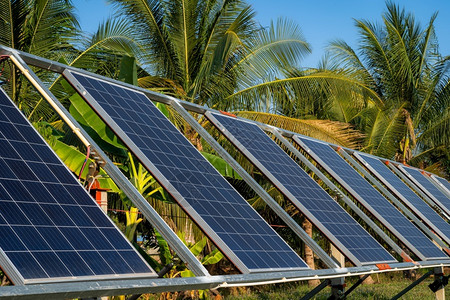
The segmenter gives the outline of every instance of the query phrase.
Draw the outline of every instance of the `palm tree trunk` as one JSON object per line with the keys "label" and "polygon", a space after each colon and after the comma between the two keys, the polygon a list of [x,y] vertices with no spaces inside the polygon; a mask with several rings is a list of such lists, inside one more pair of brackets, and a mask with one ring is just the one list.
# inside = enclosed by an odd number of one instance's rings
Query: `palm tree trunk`
{"label": "palm tree trunk", "polygon": [[[306,244],[305,247],[305,261],[310,268],[314,270],[315,268],[314,258],[314,254],[312,250]],[[302,224],[302,226],[306,233],[311,237],[312,237],[312,224],[305,218]],[[308,283],[309,287],[314,287],[320,284],[320,281],[316,279],[317,280],[309,280]]]}

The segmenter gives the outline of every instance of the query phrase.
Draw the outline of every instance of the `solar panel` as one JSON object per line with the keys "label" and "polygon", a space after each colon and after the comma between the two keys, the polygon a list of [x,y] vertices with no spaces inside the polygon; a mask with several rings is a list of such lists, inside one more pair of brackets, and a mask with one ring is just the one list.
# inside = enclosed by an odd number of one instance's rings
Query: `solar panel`
{"label": "solar panel", "polygon": [[448,213],[450,210],[450,198],[448,197],[442,192],[431,182],[422,174],[420,170],[411,167],[407,167],[402,165],[398,165],[398,168],[408,176],[409,174],[409,178],[424,192],[440,207]]}
{"label": "solar panel", "polygon": [[142,163],[219,248],[243,273],[260,272],[268,270],[277,271],[303,269],[307,268],[306,264],[278,235],[202,155],[156,107],[143,93],[120,86],[116,84],[79,73],[65,71],[65,76],[77,89],[105,122],[131,150]]}
{"label": "solar panel", "polygon": [[400,240],[422,260],[441,258],[446,258],[443,252],[438,248],[396,208],[387,200],[373,187],[334,150],[327,144],[306,138],[302,137],[294,136],[294,140],[318,163],[354,197]]}
{"label": "solar panel", "polygon": [[361,153],[354,152],[354,156],[360,160],[369,170],[399,198],[417,215],[443,239],[448,244],[450,244],[450,225],[434,210],[422,199],[416,194],[397,176],[382,162],[377,158]]}
{"label": "solar panel", "polygon": [[449,196],[450,194],[450,182],[443,178],[433,174],[431,176],[441,187]]}
{"label": "solar panel", "polygon": [[156,276],[156,274],[140,256],[133,247],[59,159],[8,97],[4,91],[0,89],[0,265],[11,280],[16,284],[63,281],[68,280],[86,280],[131,277]]}
{"label": "solar panel", "polygon": [[251,162],[257,166],[272,183],[283,192],[296,207],[305,214],[312,223],[354,263],[358,265],[379,262],[396,261],[393,257],[371,236],[292,159],[266,134],[257,125],[228,116],[207,112],[206,116],[213,124],[219,128],[222,132]]}

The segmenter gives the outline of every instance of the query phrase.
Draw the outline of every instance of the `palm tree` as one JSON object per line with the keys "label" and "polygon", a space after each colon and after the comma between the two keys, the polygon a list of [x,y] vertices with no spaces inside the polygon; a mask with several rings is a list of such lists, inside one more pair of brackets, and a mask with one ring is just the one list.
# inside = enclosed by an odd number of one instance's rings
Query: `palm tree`
{"label": "palm tree", "polygon": [[419,25],[412,14],[388,1],[382,25],[358,19],[356,25],[359,31],[360,39],[358,53],[343,41],[332,42],[330,48],[331,61],[335,63],[335,72],[343,74],[350,79],[357,80],[361,85],[373,92],[369,99],[363,93],[359,94],[360,99],[366,97],[367,101],[363,108],[355,111],[352,115],[352,121],[367,134],[366,139],[365,151],[406,162],[416,156],[415,162],[439,151],[449,154],[448,147],[450,143],[450,107],[448,58],[442,59],[438,51],[438,45],[434,30],[434,24],[437,14],[433,14],[425,28]]}
{"label": "palm tree", "polygon": [[242,0],[212,1],[186,0],[158,1],[134,0],[117,0],[113,2],[120,14],[130,20],[134,25],[136,38],[145,49],[138,58],[140,65],[151,76],[140,78],[140,84],[145,87],[160,88],[165,87],[167,92],[186,100],[220,109],[230,109],[241,108],[254,109],[258,105],[255,101],[244,103],[237,101],[223,101],[237,90],[262,81],[270,73],[276,73],[282,65],[297,65],[301,57],[310,51],[309,46],[305,41],[297,25],[289,21],[279,20],[276,25],[272,24],[269,29],[260,28],[254,21],[254,11]]}
{"label": "palm tree", "polygon": [[[56,59],[59,53],[73,50],[71,43],[79,33],[79,26],[74,14],[74,9],[70,0],[0,0],[0,44],[50,59]],[[19,74],[14,67],[11,69],[9,91],[14,101],[27,113],[32,110],[36,102],[39,98],[35,95],[34,97],[24,97],[31,94],[25,81],[21,80]],[[47,73],[41,72],[42,77],[49,76]]]}

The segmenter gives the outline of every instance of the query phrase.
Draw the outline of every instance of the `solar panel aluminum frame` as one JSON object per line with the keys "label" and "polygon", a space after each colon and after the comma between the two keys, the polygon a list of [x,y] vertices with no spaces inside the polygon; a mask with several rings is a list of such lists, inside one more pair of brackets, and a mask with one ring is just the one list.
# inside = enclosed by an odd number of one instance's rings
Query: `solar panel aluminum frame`
{"label": "solar panel aluminum frame", "polygon": [[[4,251],[0,247],[0,265],[3,270],[11,281],[16,285],[63,282],[72,281],[101,280],[109,280],[129,278],[134,278],[157,277],[157,274],[141,256],[132,244],[127,239],[124,234],[120,231],[111,219],[107,216],[105,212],[98,207],[98,210],[103,213],[108,221],[117,231],[121,235],[123,239],[136,254],[140,257],[142,261],[153,273],[140,273],[112,275],[94,275],[70,277],[57,277],[33,279],[25,279],[20,273],[13,263],[8,257]],[[29,125],[33,131],[48,149],[53,153],[56,158],[69,174],[76,180],[71,171],[56,154],[38,132],[30,123]],[[80,191],[84,191],[94,204],[96,202],[89,193],[80,184]],[[2,88],[0,86],[0,92],[6,95],[8,99],[12,102]]]}
{"label": "solar panel aluminum frame", "polygon": [[274,134],[277,139],[282,142],[283,145],[299,159],[326,185],[332,190],[339,195],[344,202],[373,230],[397,253],[406,261],[412,261],[412,259],[405,253],[401,247],[400,247],[375,223],[345,194],[328,178],[313,164],[288,141],[283,137],[278,128],[276,128],[269,126],[260,126],[264,130],[268,131]]}
{"label": "solar panel aluminum frame", "polygon": [[382,161],[386,163],[390,170],[403,180],[407,185],[423,199],[432,207],[437,211],[443,215],[450,221],[450,217],[431,199],[420,189],[416,186],[414,182],[410,181],[412,180],[402,172],[396,167],[397,162],[394,162],[389,160],[381,159]]}
{"label": "solar panel aluminum frame", "polygon": [[[441,240],[445,240],[446,243],[450,244],[450,239],[443,234],[437,226],[436,226],[413,205],[409,202],[407,198],[402,195],[396,188],[385,179],[368,163],[364,159],[358,152],[355,151],[351,154],[366,167],[380,182],[379,182],[369,174],[366,174],[367,172],[363,167],[352,160],[348,160],[353,166],[363,173],[368,180],[382,190],[384,194],[388,196],[402,211],[405,214],[412,219],[415,224],[430,237],[441,247],[445,249],[448,254],[448,246]],[[387,186],[390,191],[391,191],[409,207],[407,208],[394,197],[389,193],[385,193],[385,188],[379,183],[381,182]],[[435,234],[423,223],[413,214],[408,210],[408,208],[421,218],[424,222],[436,232],[438,233],[439,237]],[[339,151],[347,158],[345,150]],[[373,158],[379,159],[377,156]]]}
{"label": "solar panel aluminum frame", "polygon": [[433,182],[432,183],[436,185],[439,189],[449,197],[450,197],[450,190],[448,190],[446,186],[440,181],[443,180],[447,180],[445,179],[440,177],[434,174],[430,174],[429,180]]}
{"label": "solar panel aluminum frame", "polygon": [[[368,265],[381,262],[369,262],[363,263],[356,258],[344,245],[331,234],[326,227],[322,226],[320,222],[303,206],[301,202],[296,199],[270,172],[241,144],[214,116],[214,114],[208,111],[205,115],[233,145],[259,169],[273,184],[278,189],[312,222],[331,242],[331,243],[351,261],[357,266]],[[240,121],[247,122],[255,124],[246,120],[240,119]],[[395,261],[386,261],[386,263],[395,262]]]}
{"label": "solar panel aluminum frame", "polygon": [[[185,262],[189,265],[189,269],[197,276],[209,276],[208,271],[158,214],[148,202],[136,189],[126,177],[101,149],[95,142],[84,130],[59,101],[48,89],[44,84],[20,57],[16,50],[11,49],[6,53],[15,58],[14,63],[23,73],[32,84],[42,95],[49,103],[59,113],[76,127],[72,130],[79,132],[89,144],[91,147],[105,164],[103,168],[106,172],[114,181],[117,185],[130,199],[143,214],[147,219],[158,231],[179,256]],[[0,50],[3,48],[0,44]]]}
{"label": "solar panel aluminum frame", "polygon": [[133,295],[147,293],[152,293],[171,292],[196,289],[215,289],[223,287],[250,286],[273,283],[283,283],[316,279],[323,280],[335,278],[361,276],[396,271],[417,270],[421,269],[440,268],[450,265],[448,261],[434,261],[432,262],[424,262],[420,265],[411,263],[404,263],[390,264],[391,269],[381,270],[375,266],[321,270],[313,270],[300,272],[278,273],[258,274],[236,275],[220,275],[208,277],[191,277],[163,278],[139,280],[123,280],[119,282],[113,281],[89,282],[71,282],[59,284],[38,285],[28,286],[26,288],[18,286],[7,286],[0,289],[0,300],[21,299],[44,300],[59,300],[65,298],[81,298],[83,299],[95,297],[122,295]]}
{"label": "solar panel aluminum frame", "polygon": [[[377,212],[353,189],[333,170],[317,155],[305,144],[296,136],[293,136],[293,140],[304,150],[320,165],[336,180],[340,183],[340,185],[344,188],[356,199],[374,216],[400,240],[415,254],[423,261],[433,259],[431,258],[427,258],[416,248],[395,229],[386,219]],[[329,144],[324,142],[305,137],[303,137],[326,145],[331,147]]]}
{"label": "solar panel aluminum frame", "polygon": [[395,165],[410,181],[414,183],[413,188],[417,191],[419,190],[426,194],[428,198],[430,198],[434,203],[436,205],[442,210],[444,211],[447,216],[450,216],[450,209],[449,209],[444,205],[430,192],[424,187],[410,174],[408,172],[401,164],[395,164]]}
{"label": "solar panel aluminum frame", "polygon": [[178,101],[173,101],[171,105],[183,118],[184,120],[188,122],[190,126],[194,128],[199,135],[231,166],[246,182],[286,224],[288,226],[298,235],[329,268],[339,268],[340,266],[320,247],[282,207],[260,186],[246,170],[239,165],[239,164],[194,118],[184,108]]}
{"label": "solar panel aluminum frame", "polygon": [[[174,198],[190,217],[205,233],[215,244],[226,257],[244,274],[266,272],[280,272],[285,270],[271,268],[265,269],[251,269],[247,267],[219,236],[212,229],[184,198],[156,167],[125,133],[104,110],[90,94],[84,89],[82,85],[72,74],[74,71],[66,69],[63,73],[64,77],[68,80],[80,95],[88,100],[89,104],[92,108],[104,121],[122,140],[133,154],[137,157],[144,166],[166,190]],[[101,80],[111,84],[117,84],[103,78],[93,77],[97,80]],[[305,267],[299,267],[297,268],[292,268],[289,270],[305,270]],[[130,88],[120,85],[121,88],[130,89]],[[92,76],[89,74],[83,73],[84,76]],[[135,92],[141,93],[135,89],[131,89]]]}

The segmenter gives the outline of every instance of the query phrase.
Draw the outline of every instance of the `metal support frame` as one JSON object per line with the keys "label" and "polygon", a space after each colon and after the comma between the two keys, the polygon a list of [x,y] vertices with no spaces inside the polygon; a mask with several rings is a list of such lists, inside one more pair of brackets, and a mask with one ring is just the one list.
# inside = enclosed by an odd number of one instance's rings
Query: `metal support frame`
{"label": "metal support frame", "polygon": [[301,300],[308,300],[315,296],[317,294],[325,288],[331,283],[331,280],[329,279],[325,279],[327,280],[324,280],[317,286],[312,290],[306,294],[306,295],[301,298]]}
{"label": "metal support frame", "polygon": [[433,274],[433,270],[430,270],[422,276],[407,287],[391,299],[393,300],[398,299],[423,281],[427,278]]}
{"label": "metal support frame", "polygon": [[16,299],[25,300],[46,300],[74,298],[81,298],[152,293],[169,292],[186,290],[205,289],[213,289],[237,286],[254,286],[263,284],[282,283],[315,279],[324,280],[339,277],[340,278],[393,271],[450,266],[450,261],[442,261],[431,264],[425,261],[423,265],[415,265],[411,263],[399,263],[390,265],[392,269],[386,270],[380,270],[376,266],[372,266],[338,269],[313,270],[279,273],[281,272],[214,276],[166,278],[138,279],[79,282],[72,282],[48,284],[42,284],[22,286],[6,286],[0,288],[0,300],[12,300]]}
{"label": "metal support frame", "polygon": [[432,283],[428,285],[430,289],[434,292],[437,300],[445,300],[445,287],[448,283],[449,276],[444,276],[444,271],[442,267],[436,267],[426,273],[407,287],[391,299],[394,300],[398,299],[404,295],[409,291],[422,282],[430,276],[434,274],[435,279]]}
{"label": "metal support frame", "polygon": [[425,200],[429,205],[437,210],[449,220],[450,220],[450,215],[445,211],[432,199],[418,187],[412,179],[401,171],[396,165],[394,162],[385,160],[389,162],[388,167],[398,176],[411,188]]}
{"label": "metal support frame", "polygon": [[343,299],[343,298],[345,294],[345,282],[339,278],[335,278],[337,279],[332,279],[330,284],[331,286],[331,295],[327,298],[330,300],[332,300]]}
{"label": "metal support frame", "polygon": [[[442,259],[445,253],[441,252],[443,256],[431,257],[427,257],[416,248],[411,242],[413,240],[407,238],[401,234],[395,226],[381,214],[381,212],[368,203],[365,198],[346,181],[331,167],[318,155],[312,150],[298,137],[294,135],[293,139],[300,147],[306,151],[311,158],[324,168],[328,174],[338,181],[341,186],[349,193],[377,219],[382,223],[384,227],[390,231],[395,236],[410,250],[422,260],[437,259]],[[355,172],[357,176],[361,176],[364,181],[364,177],[355,170],[337,153],[335,154]],[[377,192],[381,198],[391,205],[392,205],[385,197],[367,182],[370,188]],[[330,144],[322,141],[318,141],[315,143],[320,143],[324,145],[332,147]],[[408,220],[395,206],[391,206],[402,216],[407,220]],[[417,230],[425,236],[418,228]],[[331,147],[330,151],[334,151]],[[309,139],[305,137],[304,139]]]}
{"label": "metal support frame", "polygon": [[429,178],[428,179],[437,187],[445,194],[449,197],[450,197],[450,190],[448,190],[446,186],[440,181],[440,179],[445,180],[447,179],[441,178],[433,174],[430,174]]}
{"label": "metal support frame", "polygon": [[[408,208],[395,197],[376,179],[360,164],[342,148],[336,150],[355,168],[361,173],[363,174],[366,179],[374,185],[391,201],[407,216],[414,222],[417,227],[418,227],[436,242],[440,247],[445,248],[449,247],[435,234],[423,223],[419,220],[417,216],[412,213]],[[426,218],[425,221],[429,221]]]}
{"label": "metal support frame", "polygon": [[359,278],[357,282],[353,284],[350,288],[346,290],[343,296],[346,297],[352,292],[367,279],[370,275],[371,274],[367,274]]}
{"label": "metal support frame", "polygon": [[308,168],[329,188],[333,191],[337,193],[342,200],[370,227],[397,253],[406,261],[412,261],[412,259],[376,224],[351,200],[345,194],[341,192],[339,188],[315,166],[297,149],[288,141],[281,135],[277,128],[265,125],[263,129],[270,132],[274,134],[277,139],[293,154]]}
{"label": "metal support frame", "polygon": [[[438,206],[448,215],[450,215],[450,209],[445,206],[441,201],[434,196],[432,192],[431,192],[423,186],[422,187],[421,183],[416,180],[402,165],[398,164],[395,166],[407,177],[414,183],[414,186],[413,186],[415,190],[421,190]],[[438,192],[442,192],[439,190],[438,188]],[[444,192],[442,196],[445,196]],[[433,182],[431,184],[434,186]]]}
{"label": "metal support frame", "polygon": [[434,273],[434,278],[435,278],[434,282],[428,285],[428,286],[435,294],[437,300],[444,300],[445,298],[445,286],[448,285],[450,275],[446,276],[445,276],[443,267],[437,267],[433,269]]}
{"label": "metal support frame", "polygon": [[311,248],[316,255],[330,268],[336,268],[340,267],[301,227],[298,223],[294,221],[290,215],[268,194],[234,158],[198,123],[190,113],[186,111],[178,101],[174,101],[170,104],[193,129],[223,158],[244,180],[263,200],[297,235],[307,246]]}
{"label": "metal support frame", "polygon": [[165,222],[148,202],[136,189],[126,177],[101,149],[95,142],[83,129],[59,101],[48,89],[21,58],[16,53],[12,52],[10,56],[15,64],[38,90],[51,106],[57,108],[57,112],[61,117],[78,135],[83,137],[82,141],[87,145],[94,149],[96,153],[105,163],[103,168],[119,187],[130,199],[148,220],[161,234],[168,243],[188,266],[188,267],[196,276],[209,276],[208,272],[198,259],[190,252],[189,248],[185,245]]}

